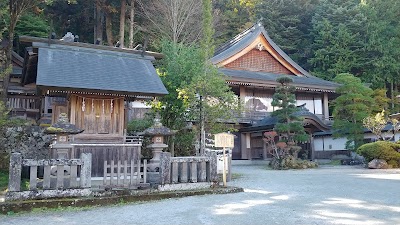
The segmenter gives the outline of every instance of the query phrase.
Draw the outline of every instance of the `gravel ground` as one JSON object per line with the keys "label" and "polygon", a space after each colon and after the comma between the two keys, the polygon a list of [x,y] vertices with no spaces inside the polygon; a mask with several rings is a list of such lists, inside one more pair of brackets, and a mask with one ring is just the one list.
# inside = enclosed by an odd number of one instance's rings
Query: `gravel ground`
{"label": "gravel ground", "polygon": [[376,225],[383,224],[400,224],[400,170],[369,170],[361,168],[341,166],[335,167],[325,167],[308,170],[272,171],[261,165],[234,165],[233,172],[242,176],[228,184],[245,188],[245,192],[235,194],[196,196],[177,199],[169,199],[160,201],[94,208],[75,211],[58,211],[29,213],[9,216],[0,216],[0,224],[12,225],[47,224],[73,224],[82,225],[91,224],[95,225],[110,224],[237,224],[339,224],[363,225],[370,224]]}

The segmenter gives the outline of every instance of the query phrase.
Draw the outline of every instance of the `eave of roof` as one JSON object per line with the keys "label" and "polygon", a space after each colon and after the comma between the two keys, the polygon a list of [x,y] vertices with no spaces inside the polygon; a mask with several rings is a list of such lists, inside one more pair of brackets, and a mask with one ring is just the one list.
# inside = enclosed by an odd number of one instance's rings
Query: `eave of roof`
{"label": "eave of roof", "polygon": [[280,84],[276,80],[277,78],[285,76],[289,76],[293,81],[293,85],[299,90],[321,91],[326,92],[335,92],[336,88],[340,86],[339,84],[321,79],[313,76],[307,76],[309,77],[301,76],[293,76],[281,74],[268,73],[264,72],[259,72],[244,70],[237,70],[233,69],[219,68],[218,71],[226,75],[228,83],[235,84],[253,86],[270,86],[272,89]]}
{"label": "eave of roof", "polygon": [[[326,136],[332,136],[335,131],[333,130],[329,130],[327,131],[317,132],[313,134],[313,135],[317,137]],[[384,128],[382,130],[383,132],[387,132],[393,130],[393,128],[392,124],[388,123],[389,124],[386,124]],[[372,133],[371,130],[370,130],[366,128],[363,129],[365,135],[367,133]]]}
{"label": "eave of roof", "polygon": [[[276,117],[270,116],[268,116],[263,119],[258,121],[255,121],[251,126],[240,129],[240,132],[249,132],[262,131],[266,130],[273,129],[278,120]],[[300,111],[296,112],[295,115],[304,119],[313,120],[318,125],[317,127],[322,130],[330,130],[329,126],[323,123],[323,121],[314,114],[310,112],[303,106],[298,106],[300,109]]]}
{"label": "eave of roof", "polygon": [[265,29],[261,23],[256,23],[250,28],[244,31],[220,47],[215,51],[215,55],[211,58],[211,62],[215,65],[233,56],[241,51],[251,44],[251,43],[261,35],[263,35],[267,41],[276,52],[292,66],[299,71],[302,75],[307,76],[312,76],[295,62],[270,38]]}
{"label": "eave of roof", "polygon": [[97,45],[88,43],[74,42],[67,42],[59,40],[54,39],[42,38],[27,36],[19,36],[19,41],[25,43],[35,43],[33,42],[41,43],[45,43],[49,45],[54,44],[79,47],[94,49],[111,51],[122,52],[133,54],[141,54],[154,57],[154,58],[159,59],[163,58],[163,54],[155,52],[149,51],[144,51],[125,48],[120,48],[102,45]]}

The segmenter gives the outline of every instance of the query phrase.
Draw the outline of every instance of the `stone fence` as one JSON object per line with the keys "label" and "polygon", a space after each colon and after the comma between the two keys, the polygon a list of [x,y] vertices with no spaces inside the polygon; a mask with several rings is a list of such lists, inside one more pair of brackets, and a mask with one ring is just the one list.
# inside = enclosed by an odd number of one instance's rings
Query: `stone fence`
{"label": "stone fence", "polygon": [[160,176],[160,184],[158,188],[160,190],[194,189],[203,188],[209,188],[213,183],[218,182],[217,167],[217,156],[213,151],[204,156],[175,157],[171,157],[171,154],[167,152],[162,152],[160,158],[160,168],[159,172]]}
{"label": "stone fence", "polygon": [[[90,153],[82,153],[80,159],[54,159],[44,160],[22,159],[22,155],[19,153],[13,153],[10,158],[9,179],[8,191],[6,195],[6,200],[38,199],[54,197],[67,197],[86,196],[90,195],[91,181],[91,169],[92,161]],[[21,175],[23,166],[29,168],[29,191],[21,191]],[[38,174],[43,174],[43,178],[38,178]]]}

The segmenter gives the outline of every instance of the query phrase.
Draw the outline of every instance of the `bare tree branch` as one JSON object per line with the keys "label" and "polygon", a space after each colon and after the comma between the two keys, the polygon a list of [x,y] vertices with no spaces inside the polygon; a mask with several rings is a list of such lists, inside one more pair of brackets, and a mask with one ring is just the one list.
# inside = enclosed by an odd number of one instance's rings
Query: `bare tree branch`
{"label": "bare tree branch", "polygon": [[199,39],[201,31],[201,10],[201,1],[195,0],[137,0],[138,4],[140,7],[140,14],[147,19],[149,29],[152,34],[167,38],[174,42],[193,43]]}

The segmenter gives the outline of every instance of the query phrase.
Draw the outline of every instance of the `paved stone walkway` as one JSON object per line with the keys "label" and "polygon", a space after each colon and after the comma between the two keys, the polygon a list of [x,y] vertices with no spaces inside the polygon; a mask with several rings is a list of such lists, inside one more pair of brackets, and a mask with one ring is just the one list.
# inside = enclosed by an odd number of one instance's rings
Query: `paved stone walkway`
{"label": "paved stone walkway", "polygon": [[237,165],[233,167],[234,173],[242,174],[241,178],[235,180],[229,184],[246,188],[244,193],[221,195],[196,196],[179,199],[171,199],[153,202],[139,203],[107,207],[94,208],[75,211],[55,211],[43,213],[31,213],[9,216],[0,216],[0,224],[27,224],[75,224],[79,225],[94,224],[98,225],[105,224],[244,224],[339,224],[363,225],[370,224],[376,225],[383,224],[400,224],[400,170],[369,170],[361,168],[341,166],[337,167],[324,167],[316,169],[306,170],[275,171],[267,170],[261,165]]}

